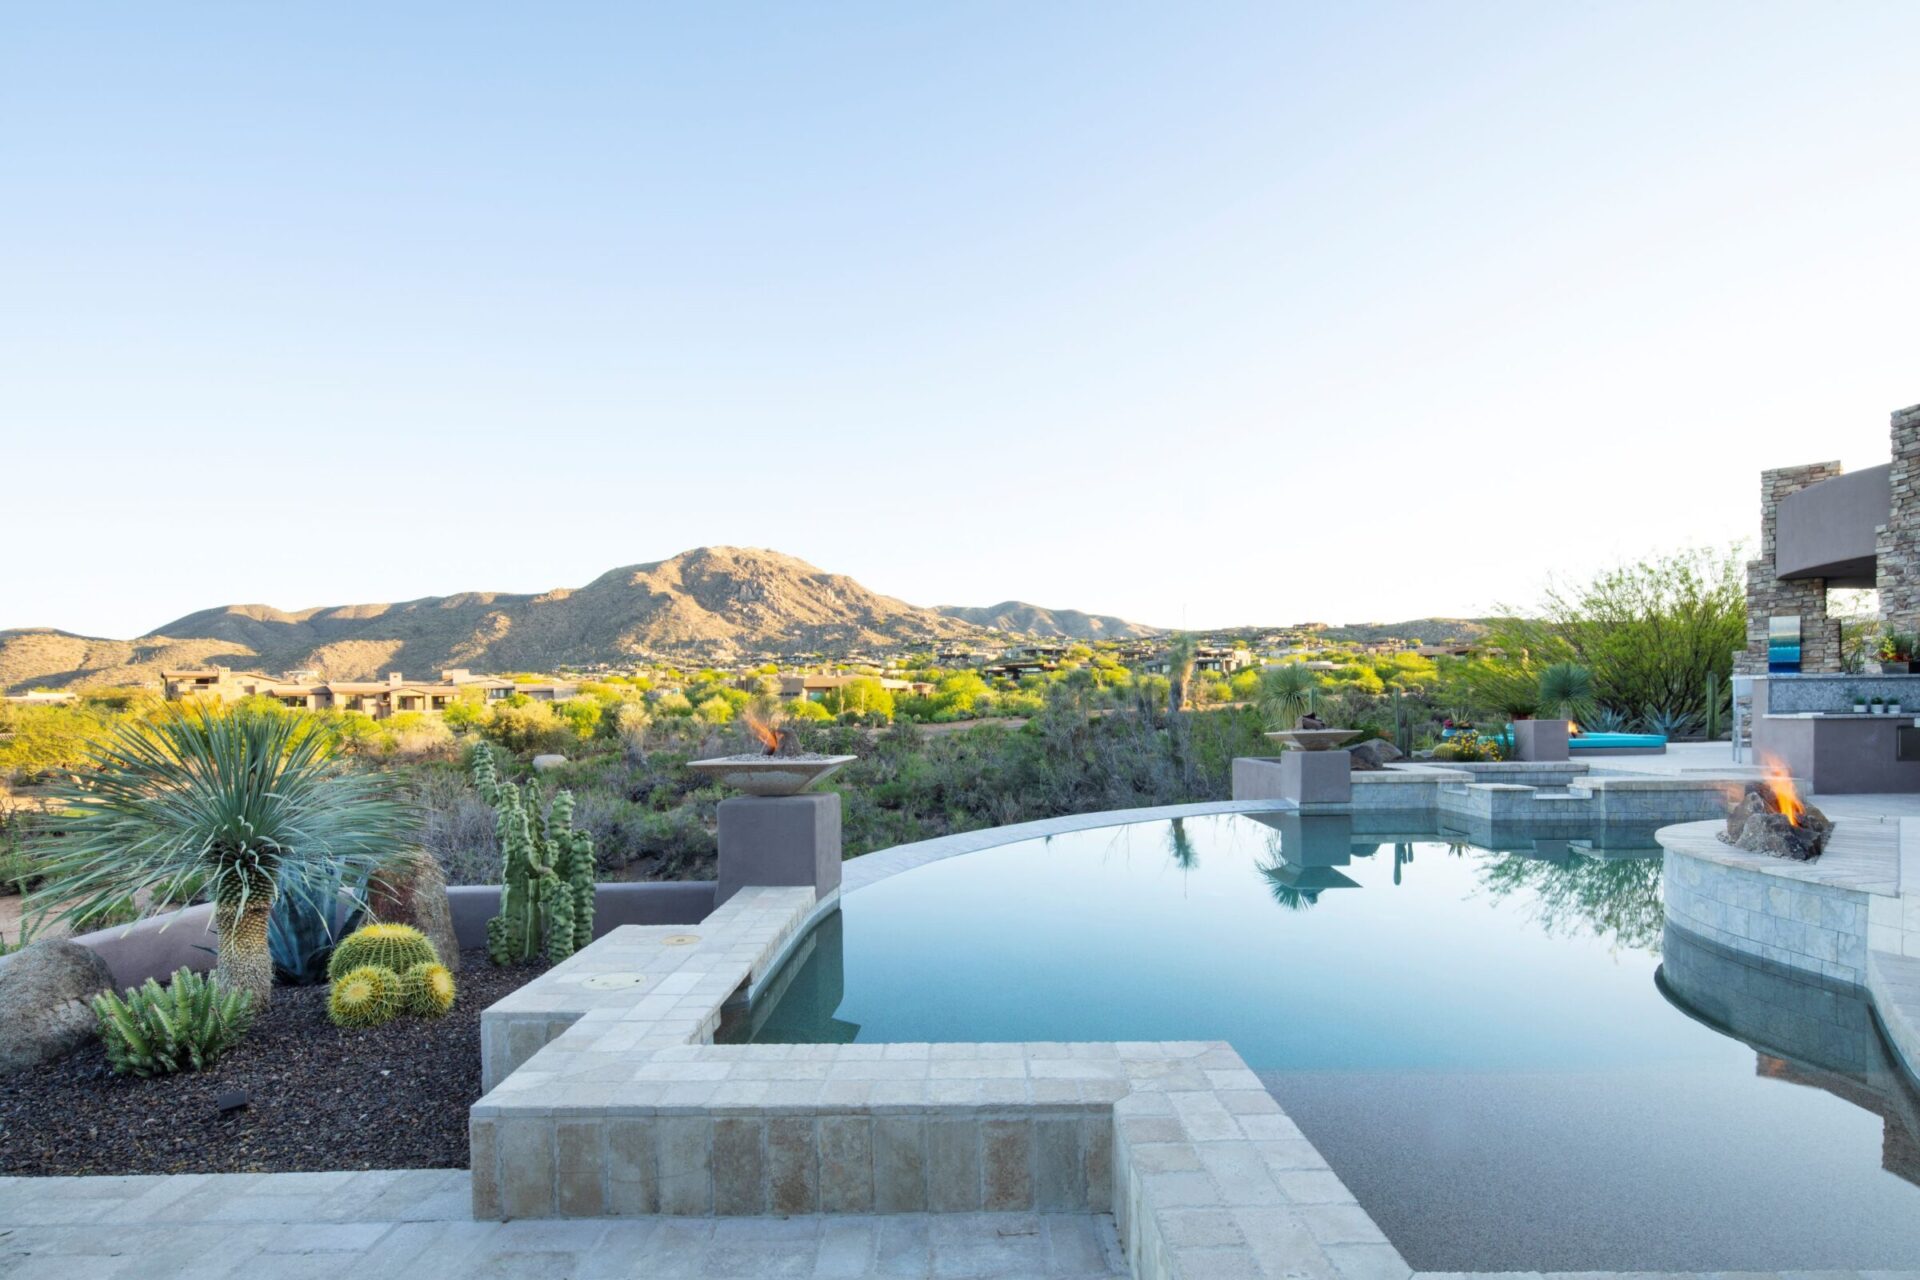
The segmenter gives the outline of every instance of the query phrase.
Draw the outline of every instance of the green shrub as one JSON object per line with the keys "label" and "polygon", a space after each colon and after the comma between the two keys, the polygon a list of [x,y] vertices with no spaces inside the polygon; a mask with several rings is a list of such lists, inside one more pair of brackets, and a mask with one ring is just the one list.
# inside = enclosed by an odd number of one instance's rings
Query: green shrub
{"label": "green shrub", "polygon": [[183,967],[174,973],[166,989],[150,978],[143,986],[120,995],[105,991],[92,1001],[113,1072],[147,1077],[203,1068],[215,1061],[243,1037],[253,1019],[253,998],[249,992],[227,986],[217,977],[200,976]]}

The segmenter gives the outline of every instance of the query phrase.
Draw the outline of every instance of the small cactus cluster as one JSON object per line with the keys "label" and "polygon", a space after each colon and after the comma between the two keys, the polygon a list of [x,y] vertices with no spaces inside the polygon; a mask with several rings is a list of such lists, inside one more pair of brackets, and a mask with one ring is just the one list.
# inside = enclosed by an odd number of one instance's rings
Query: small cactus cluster
{"label": "small cactus cluster", "polygon": [[557,792],[545,817],[540,815],[538,791],[501,781],[491,750],[484,743],[476,746],[471,770],[475,786],[496,810],[496,827],[503,856],[501,911],[487,925],[487,948],[493,963],[504,965],[533,959],[543,951],[556,964],[587,944],[593,938],[595,861],[592,836],[573,827],[574,798],[569,790]]}
{"label": "small cactus cluster", "polygon": [[402,924],[372,923],[357,930],[338,943],[328,969],[331,980],[328,1002],[329,1017],[337,1025],[350,1028],[378,1026],[403,1013],[423,1017],[440,1017],[452,1008],[457,992],[452,974],[441,962],[430,941],[418,929]]}
{"label": "small cactus cluster", "polygon": [[184,967],[176,971],[165,989],[150,977],[143,986],[120,993],[103,992],[91,1001],[113,1072],[147,1077],[203,1068],[215,1061],[245,1034],[255,1015],[251,993],[227,985],[217,976],[201,976]]}

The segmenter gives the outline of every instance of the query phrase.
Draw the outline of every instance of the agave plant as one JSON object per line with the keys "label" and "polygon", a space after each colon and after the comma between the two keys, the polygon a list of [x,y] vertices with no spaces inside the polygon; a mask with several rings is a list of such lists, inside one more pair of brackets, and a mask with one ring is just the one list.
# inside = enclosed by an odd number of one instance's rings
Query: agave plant
{"label": "agave plant", "polygon": [[1557,718],[1585,722],[1588,718],[1593,704],[1594,684],[1592,673],[1586,668],[1569,660],[1549,665],[1540,675],[1539,690],[1541,706]]}
{"label": "agave plant", "polygon": [[1644,719],[1645,731],[1666,737],[1670,740],[1694,736],[1700,731],[1702,721],[1700,716],[1691,711],[1678,708],[1655,708],[1647,713]]}
{"label": "agave plant", "polygon": [[282,886],[364,881],[412,834],[412,813],[392,799],[376,776],[347,772],[333,758],[333,739],[305,718],[234,710],[170,708],[157,722],[127,722],[90,752],[90,769],[60,795],[68,811],[70,840],[50,859],[38,897],[58,919],[81,922],[115,899],[142,895],[154,910],[187,904],[204,892],[213,901],[218,975],[230,989],[251,994],[257,1009],[269,1000],[274,971],[268,941],[270,916]]}
{"label": "agave plant", "polygon": [[1616,709],[1602,705],[1594,705],[1580,721],[1583,728],[1591,732],[1600,733],[1619,733],[1629,731],[1631,719],[1624,713]]}

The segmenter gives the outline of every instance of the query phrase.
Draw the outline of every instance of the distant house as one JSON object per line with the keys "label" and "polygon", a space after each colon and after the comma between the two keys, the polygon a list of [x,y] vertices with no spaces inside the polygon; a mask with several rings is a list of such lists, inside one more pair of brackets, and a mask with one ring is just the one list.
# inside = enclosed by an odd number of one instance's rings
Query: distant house
{"label": "distant house", "polygon": [[70,690],[38,690],[16,695],[8,695],[0,700],[14,705],[61,705],[77,700],[78,695]]}
{"label": "distant house", "polygon": [[197,669],[165,670],[161,674],[164,696],[171,701],[197,697],[227,703],[254,696],[270,697],[289,707],[310,710],[357,711],[379,720],[401,712],[439,713],[445,711],[460,695],[477,690],[486,702],[501,702],[517,693],[536,700],[548,701],[571,696],[579,686],[566,681],[546,681],[521,684],[497,677],[479,676],[464,668],[444,670],[438,681],[407,681],[400,672],[391,672],[381,681],[326,681],[310,671],[287,672],[277,677],[257,672],[236,672],[220,665]]}
{"label": "distant house", "polygon": [[779,696],[788,700],[803,698],[809,701],[823,701],[829,693],[841,689],[857,680],[873,680],[889,693],[901,696],[928,696],[936,690],[932,683],[890,678],[849,674],[810,674],[781,677],[779,681]]}

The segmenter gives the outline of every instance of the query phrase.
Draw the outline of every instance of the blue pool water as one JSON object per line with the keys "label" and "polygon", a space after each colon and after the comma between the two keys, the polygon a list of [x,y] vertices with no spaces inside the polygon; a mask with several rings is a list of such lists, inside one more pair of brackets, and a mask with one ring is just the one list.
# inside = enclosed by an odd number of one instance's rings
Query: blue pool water
{"label": "blue pool water", "polygon": [[772,1041],[1224,1039],[1235,1045],[1417,1270],[1749,1270],[1920,1267],[1920,1099],[1893,1063],[1859,994],[1754,965],[1664,926],[1657,851],[1596,854],[1577,842],[1543,841],[1490,850],[1427,834],[1355,837],[1347,817],[1224,815],[1102,829],[983,850],[909,871],[846,895],[728,1038]]}

